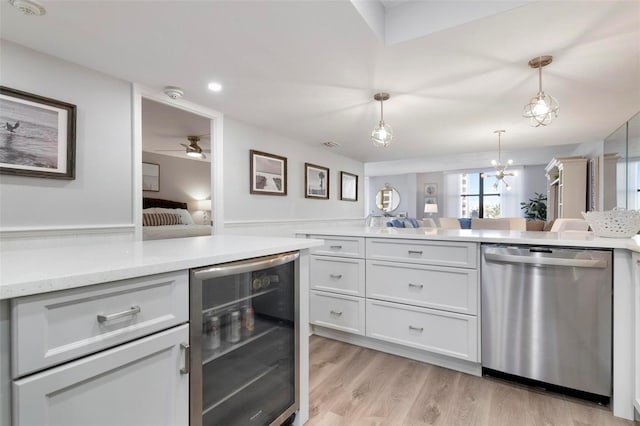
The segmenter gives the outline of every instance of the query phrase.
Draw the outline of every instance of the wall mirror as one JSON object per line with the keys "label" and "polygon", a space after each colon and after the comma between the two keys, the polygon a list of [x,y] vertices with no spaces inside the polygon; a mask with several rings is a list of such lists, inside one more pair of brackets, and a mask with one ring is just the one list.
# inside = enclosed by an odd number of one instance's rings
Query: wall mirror
{"label": "wall mirror", "polygon": [[615,207],[630,209],[636,209],[640,208],[638,197],[638,179],[640,175],[640,112],[626,122],[605,139],[603,148],[604,152],[603,185],[603,210],[609,210]]}
{"label": "wall mirror", "polygon": [[381,188],[378,192],[376,196],[376,205],[382,212],[389,213],[395,211],[398,207],[400,203],[400,195],[398,191],[394,188],[385,184],[385,187]]}

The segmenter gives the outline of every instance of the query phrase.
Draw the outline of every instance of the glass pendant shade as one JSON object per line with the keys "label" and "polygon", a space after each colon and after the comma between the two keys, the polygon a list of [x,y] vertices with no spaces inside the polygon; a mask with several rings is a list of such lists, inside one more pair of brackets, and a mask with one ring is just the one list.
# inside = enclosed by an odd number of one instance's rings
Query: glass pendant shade
{"label": "glass pendant shade", "polygon": [[540,56],[529,61],[530,68],[538,68],[539,72],[539,90],[536,96],[534,96],[524,108],[523,117],[530,119],[530,125],[533,127],[545,126],[550,124],[557,118],[559,110],[559,103],[553,96],[546,94],[542,89],[542,68],[552,62],[552,56]]}
{"label": "glass pendant shade", "polygon": [[389,99],[390,95],[387,93],[381,92],[374,95],[374,100],[379,101],[381,113],[380,114],[380,120],[377,126],[373,130],[371,134],[371,139],[374,146],[379,147],[385,147],[389,146],[393,138],[393,128],[389,125],[384,123],[383,106],[383,102]]}
{"label": "glass pendant shade", "polygon": [[374,145],[380,147],[387,147],[391,142],[393,138],[393,130],[391,126],[386,124],[381,120],[376,128],[375,127],[371,134],[371,139]]}

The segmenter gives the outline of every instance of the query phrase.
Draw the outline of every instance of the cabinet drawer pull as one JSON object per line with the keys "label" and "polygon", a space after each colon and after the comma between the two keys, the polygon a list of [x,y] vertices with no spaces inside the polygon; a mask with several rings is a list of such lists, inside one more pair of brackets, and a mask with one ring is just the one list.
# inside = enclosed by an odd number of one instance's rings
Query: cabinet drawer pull
{"label": "cabinet drawer pull", "polygon": [[409,288],[410,287],[422,289],[425,286],[422,284],[418,284],[408,283]]}
{"label": "cabinet drawer pull", "polygon": [[336,279],[340,279],[342,278],[342,274],[330,274],[330,277]]}
{"label": "cabinet drawer pull", "polygon": [[97,321],[101,323],[121,318],[129,316],[133,316],[141,312],[140,306],[134,305],[128,310],[116,313],[104,315],[105,314],[97,314]]}
{"label": "cabinet drawer pull", "polygon": [[185,351],[184,352],[185,355],[184,360],[184,367],[180,369],[180,373],[183,374],[189,374],[190,372],[190,368],[191,360],[190,353],[191,349],[189,344],[181,343],[180,348]]}
{"label": "cabinet drawer pull", "polygon": [[331,245],[330,248],[333,249],[342,249],[342,245]]}
{"label": "cabinet drawer pull", "polygon": [[408,254],[415,254],[422,255],[423,253],[423,251],[419,250],[408,250]]}
{"label": "cabinet drawer pull", "polygon": [[415,327],[411,325],[409,325],[409,330],[417,331],[421,332],[425,329],[422,327]]}
{"label": "cabinet drawer pull", "polygon": [[339,311],[330,310],[332,311],[330,311],[331,315],[340,316],[344,313],[341,311],[337,312]]}

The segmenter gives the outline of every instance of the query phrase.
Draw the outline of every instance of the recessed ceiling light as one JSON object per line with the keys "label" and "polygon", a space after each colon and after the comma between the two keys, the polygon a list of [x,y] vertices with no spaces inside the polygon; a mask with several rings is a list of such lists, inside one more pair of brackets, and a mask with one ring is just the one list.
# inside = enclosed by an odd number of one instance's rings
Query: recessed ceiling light
{"label": "recessed ceiling light", "polygon": [[46,13],[46,9],[42,5],[35,1],[31,0],[9,0],[9,3],[14,7],[21,11],[24,14],[30,16],[41,16]]}
{"label": "recessed ceiling light", "polygon": [[222,85],[218,83],[214,82],[212,82],[208,84],[208,89],[212,91],[217,92],[222,90]]}

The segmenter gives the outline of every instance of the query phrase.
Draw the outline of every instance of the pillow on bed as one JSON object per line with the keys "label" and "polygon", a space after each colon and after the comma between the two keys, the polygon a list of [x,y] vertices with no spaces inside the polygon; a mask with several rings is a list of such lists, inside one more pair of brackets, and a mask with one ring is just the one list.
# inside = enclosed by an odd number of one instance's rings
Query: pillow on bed
{"label": "pillow on bed", "polygon": [[172,213],[143,213],[143,226],[154,226],[175,225],[182,224],[181,218],[178,214]]}
{"label": "pillow on bed", "polygon": [[176,208],[177,209],[159,208],[146,208],[148,209],[143,209],[143,213],[169,213],[178,215],[181,219],[181,224],[190,225],[194,224],[193,218],[190,214],[186,209],[182,209]]}

